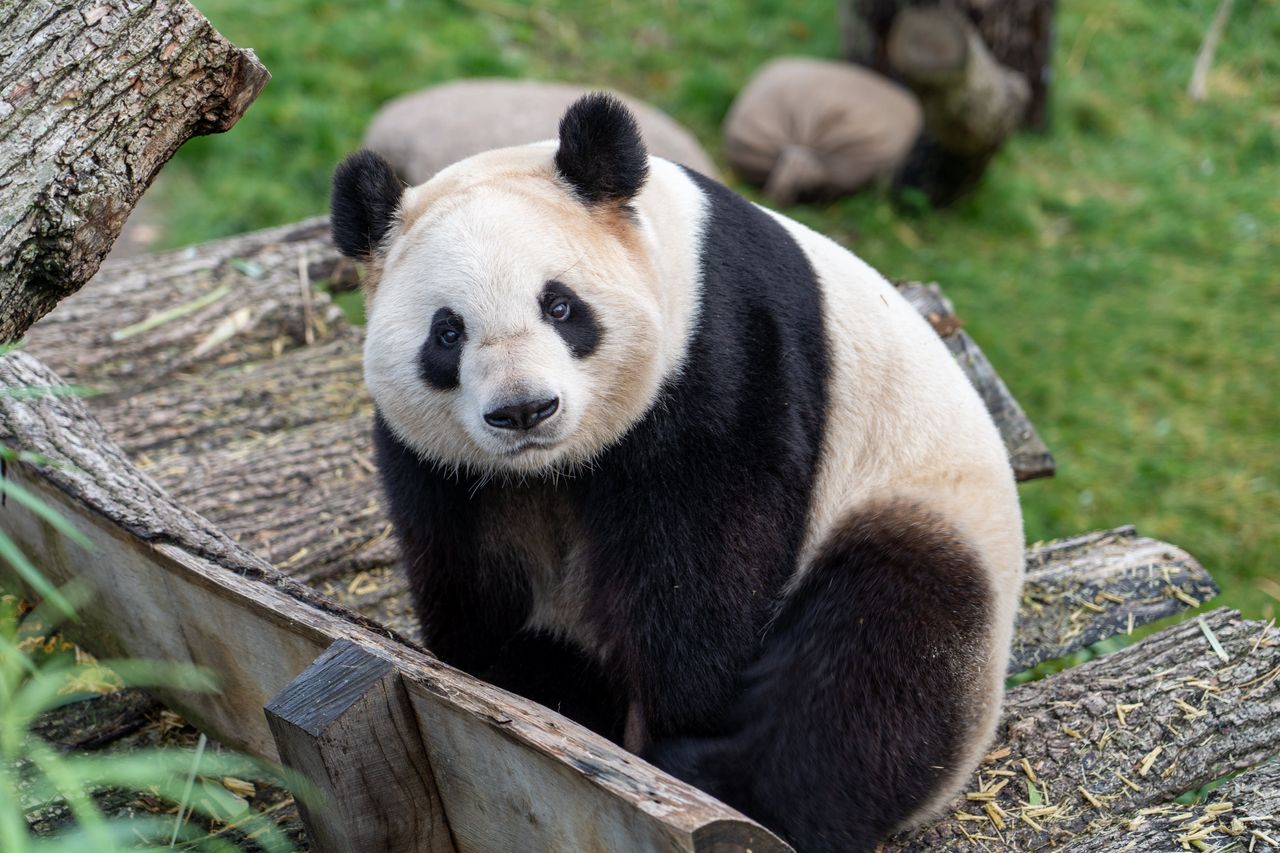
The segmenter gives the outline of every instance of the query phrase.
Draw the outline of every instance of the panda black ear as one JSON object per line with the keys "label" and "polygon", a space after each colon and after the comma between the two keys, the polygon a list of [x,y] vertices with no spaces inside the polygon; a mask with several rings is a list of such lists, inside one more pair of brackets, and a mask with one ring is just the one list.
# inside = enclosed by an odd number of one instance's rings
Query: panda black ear
{"label": "panda black ear", "polygon": [[625,203],[633,198],[643,186],[648,170],[648,156],[636,121],[631,112],[617,97],[601,92],[586,94],[571,105],[561,120],[559,131],[559,147],[555,159],[557,170],[581,200],[588,205],[604,202]]}
{"label": "panda black ear", "polygon": [[363,258],[373,255],[393,224],[404,188],[388,163],[381,156],[366,150],[362,150],[348,156],[338,167],[334,174],[331,201],[331,226],[334,243],[343,254],[355,258]]}

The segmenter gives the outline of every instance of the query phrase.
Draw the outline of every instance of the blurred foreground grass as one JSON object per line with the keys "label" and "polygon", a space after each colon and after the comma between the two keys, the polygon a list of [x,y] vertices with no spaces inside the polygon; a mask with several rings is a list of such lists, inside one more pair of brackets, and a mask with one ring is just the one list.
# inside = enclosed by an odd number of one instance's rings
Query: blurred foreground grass
{"label": "blurred foreground grass", "polygon": [[[873,194],[787,212],[844,242],[891,277],[939,280],[1058,458],[1058,477],[1022,486],[1029,537],[1036,540],[1133,521],[1143,533],[1173,540],[1201,558],[1224,586],[1226,603],[1266,616],[1280,606],[1280,401],[1276,394],[1280,354],[1280,6],[1271,0],[1238,2],[1210,74],[1208,103],[1191,104],[1184,95],[1194,56],[1217,0],[1074,0],[1059,6],[1051,132],[1017,139],[996,161],[979,193],[952,211],[907,210]],[[753,69],[774,54],[838,55],[835,3],[727,0],[640,3],[395,0],[358,5],[317,0],[195,0],[233,42],[256,49],[275,77],[233,133],[191,141],[168,168],[155,196],[168,245],[181,245],[324,212],[331,168],[358,144],[365,124],[380,102],[405,91],[460,76],[529,76],[617,86],[660,106],[693,129],[719,160],[719,120]]]}

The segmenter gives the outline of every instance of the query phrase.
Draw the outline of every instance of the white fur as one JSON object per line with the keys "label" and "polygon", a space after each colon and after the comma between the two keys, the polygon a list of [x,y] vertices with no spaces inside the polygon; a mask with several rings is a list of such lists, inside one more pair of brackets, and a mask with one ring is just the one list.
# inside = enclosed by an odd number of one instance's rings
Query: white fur
{"label": "white fur", "polygon": [[[399,224],[390,238],[377,287],[367,300],[366,383],[393,431],[425,458],[488,474],[573,470],[616,441],[651,407],[661,382],[681,369],[697,311],[700,284],[696,250],[704,202],[695,186],[675,179],[676,166],[655,160],[652,181],[637,200],[639,230],[604,227],[554,181],[553,147],[531,146],[482,155],[457,165],[407,193]],[[563,281],[589,303],[604,325],[602,343],[588,359],[575,359],[552,327],[540,318],[538,297],[547,280]],[[434,312],[444,306],[458,313],[466,325],[457,390],[439,391],[428,386],[419,374],[418,356]],[[486,425],[483,414],[516,398],[560,398],[558,414],[528,433],[518,435]]]}
{"label": "white fur", "polygon": [[931,326],[886,279],[850,252],[797,222],[771,211],[803,248],[821,283],[831,364],[827,424],[818,476],[799,578],[835,523],[862,507],[905,501],[920,505],[947,521],[976,552],[989,577],[995,608],[989,660],[973,677],[986,689],[975,732],[948,783],[909,823],[917,822],[948,801],[989,744],[997,724],[1024,567],[1023,527],[1014,478],[1003,442],[979,395]]}
{"label": "white fur", "polygon": [[[369,300],[365,380],[393,430],[423,457],[488,473],[572,470],[620,438],[652,405],[661,382],[682,370],[700,301],[700,246],[709,211],[702,191],[680,168],[653,157],[648,182],[635,201],[640,233],[600,223],[558,183],[553,166],[554,143],[480,154],[407,193],[377,288]],[[859,508],[905,500],[920,504],[951,524],[979,555],[996,599],[990,657],[972,676],[985,686],[987,699],[963,762],[922,816],[950,797],[990,740],[998,715],[1023,565],[1022,523],[1014,482],[1002,442],[978,395],[934,331],[882,276],[836,243],[777,213],[771,213],[797,241],[820,279],[831,363],[826,431],[799,576],[837,523]],[[554,331],[539,317],[536,299],[545,281],[555,278],[566,283],[593,305],[606,332],[598,352],[575,361]],[[434,391],[419,377],[417,355],[433,313],[443,305],[461,313],[468,328],[458,391]],[[534,433],[549,446],[513,453],[513,438],[486,427],[481,416],[498,402],[525,393],[561,397],[561,413]],[[555,626],[554,602],[536,608],[539,624]]]}

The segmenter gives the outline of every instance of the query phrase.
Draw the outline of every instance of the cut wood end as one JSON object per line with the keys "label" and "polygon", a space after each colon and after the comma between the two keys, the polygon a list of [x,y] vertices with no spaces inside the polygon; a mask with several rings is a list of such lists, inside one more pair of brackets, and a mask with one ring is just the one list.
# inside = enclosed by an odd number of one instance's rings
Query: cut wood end
{"label": "cut wood end", "polygon": [[889,62],[892,68],[914,83],[924,85],[944,84],[962,72],[968,61],[971,25],[959,13],[946,7],[926,8],[908,8],[903,9],[894,19],[887,44]]}
{"label": "cut wood end", "polygon": [[222,91],[226,106],[215,113],[215,119],[203,129],[202,133],[219,133],[229,131],[244,114],[270,80],[271,74],[252,49],[233,48],[235,53],[232,63],[232,70]]}

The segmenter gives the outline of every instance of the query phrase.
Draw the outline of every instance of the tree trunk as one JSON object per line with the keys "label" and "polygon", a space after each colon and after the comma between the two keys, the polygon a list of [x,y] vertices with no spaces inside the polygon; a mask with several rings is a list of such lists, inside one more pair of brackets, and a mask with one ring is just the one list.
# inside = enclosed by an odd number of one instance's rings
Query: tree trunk
{"label": "tree trunk", "polygon": [[[942,5],[959,10],[977,27],[983,41],[997,62],[1017,72],[1029,86],[1030,98],[1022,123],[1024,127],[1043,131],[1047,124],[1047,101],[1050,76],[1055,0],[943,0]],[[931,5],[920,0],[841,0],[839,7],[844,53],[848,59],[886,74],[892,73],[888,65],[887,42],[894,20],[901,10],[909,7]]]}
{"label": "tree trunk", "polygon": [[191,136],[225,131],[234,125],[270,77],[252,52],[231,46],[186,0],[0,0],[0,184],[5,198],[0,227],[0,342],[17,341],[31,324],[94,275],[138,199],[163,164]]}
{"label": "tree trunk", "polygon": [[948,205],[973,189],[993,157],[1023,118],[1030,93],[1024,78],[994,60],[974,26],[962,15],[949,7],[903,9],[893,21],[886,47],[888,67],[895,78],[902,80],[919,97],[924,115],[924,131],[900,171],[899,184],[923,191],[934,204]]}

